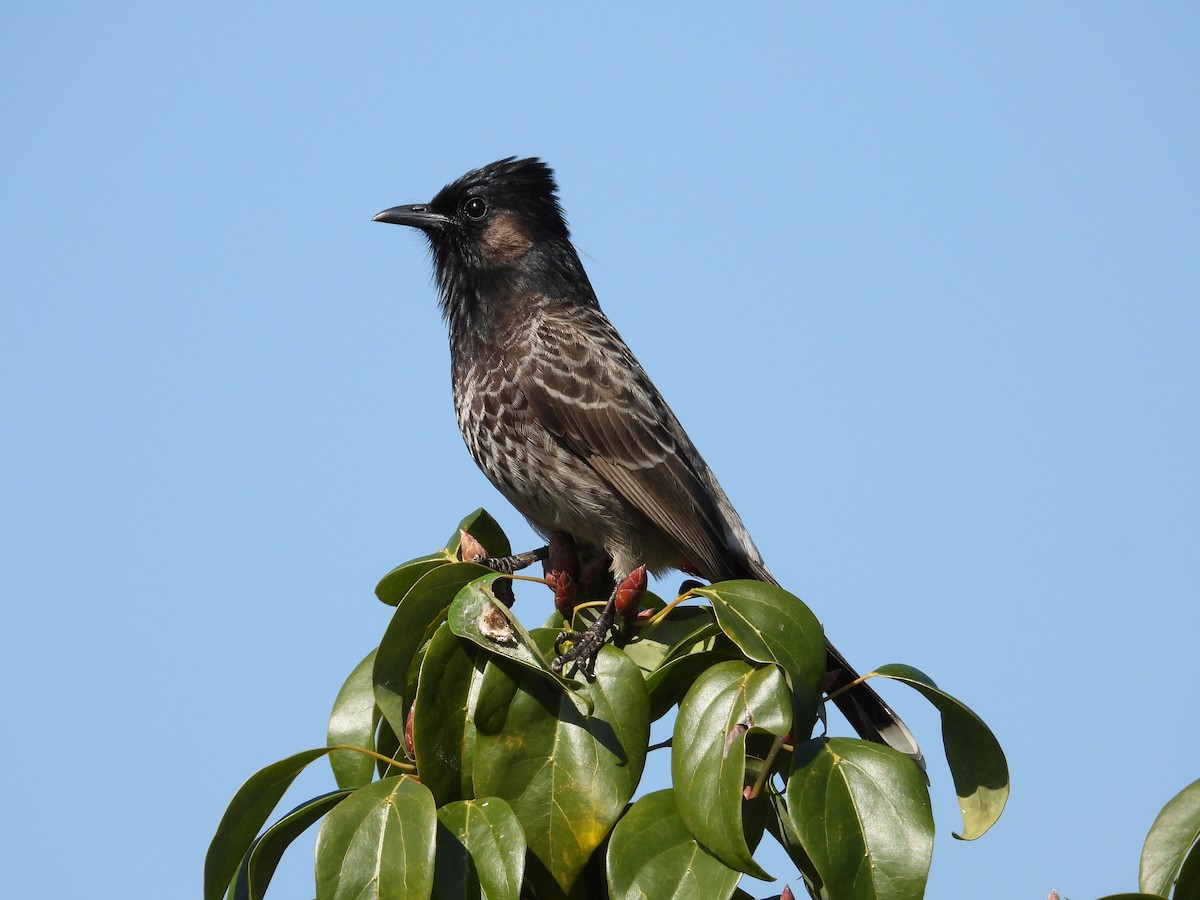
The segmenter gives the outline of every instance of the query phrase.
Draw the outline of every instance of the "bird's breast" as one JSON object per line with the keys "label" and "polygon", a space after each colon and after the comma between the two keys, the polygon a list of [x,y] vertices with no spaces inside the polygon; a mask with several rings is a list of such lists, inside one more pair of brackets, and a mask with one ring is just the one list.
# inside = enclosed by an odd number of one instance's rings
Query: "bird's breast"
{"label": "bird's breast", "polygon": [[459,428],[469,452],[485,476],[540,532],[563,531],[586,543],[611,549],[614,533],[634,530],[626,520],[637,517],[622,497],[584,459],[571,451],[539,420],[521,388],[522,369],[517,354],[507,353],[501,358],[479,350],[456,359],[453,369],[454,401]]}

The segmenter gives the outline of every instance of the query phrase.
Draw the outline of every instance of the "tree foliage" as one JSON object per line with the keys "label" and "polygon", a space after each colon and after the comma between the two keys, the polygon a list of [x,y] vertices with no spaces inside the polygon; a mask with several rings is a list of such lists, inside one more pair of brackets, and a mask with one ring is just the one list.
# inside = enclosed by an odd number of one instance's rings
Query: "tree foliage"
{"label": "tree foliage", "polygon": [[1200,900],[1200,779],[1181,791],[1166,804],[1156,818],[1144,842],[1139,869],[1139,893],[1125,893],[1106,896],[1105,900]]}
{"label": "tree foliage", "polygon": [[[593,679],[560,677],[548,665],[564,618],[557,611],[542,627],[526,629],[511,611],[512,584],[542,579],[497,574],[461,556],[462,541],[498,557],[512,552],[506,536],[486,511],[467,516],[443,550],[405,563],[382,578],[376,595],[396,610],[378,645],[350,674],[336,696],[325,747],[301,752],[258,771],[234,796],[210,846],[205,866],[204,900],[262,898],[283,850],[310,825],[322,820],[316,846],[316,900],[352,898],[724,898],[749,896],[738,885],[743,874],[770,880],[754,855],[765,832],[781,844],[799,870],[810,896],[832,900],[923,897],[935,830],[926,780],[911,759],[879,744],[823,733],[824,656],[822,627],[801,600],[781,588],[751,580],[688,586],[670,605],[649,594],[644,609],[598,656]],[[978,838],[998,819],[1008,794],[1008,766],[994,735],[973,712],[912,666],[890,665],[870,674],[910,685],[941,712],[943,740],[962,814],[961,838]],[[670,785],[647,793],[640,780],[649,751],[650,723],[674,710]],[[307,764],[327,757],[337,789],[301,804],[266,827],[286,790]],[[604,575],[584,586],[574,623],[586,627],[613,586]]]}

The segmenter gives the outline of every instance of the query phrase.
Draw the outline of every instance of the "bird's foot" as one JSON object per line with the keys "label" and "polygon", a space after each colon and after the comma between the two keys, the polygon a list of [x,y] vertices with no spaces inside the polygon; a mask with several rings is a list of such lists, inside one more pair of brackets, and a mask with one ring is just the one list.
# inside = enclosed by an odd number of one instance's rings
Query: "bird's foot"
{"label": "bird's foot", "polygon": [[[480,542],[467,532],[460,530],[460,555],[463,560],[484,566],[505,575],[511,575],[515,572],[525,568],[537,561],[546,559],[550,548],[546,547],[524,553],[500,557],[490,557]],[[498,579],[493,586],[493,591],[499,600],[511,608],[516,601],[511,581],[507,579]]]}
{"label": "bird's foot", "polygon": [[[594,676],[595,662],[600,650],[610,633],[615,630],[616,607],[616,594],[608,601],[600,615],[590,627],[583,632],[563,631],[555,638],[554,647],[557,657],[551,662],[551,669],[561,674],[566,666],[572,667],[568,675],[578,672],[589,678]],[[572,646],[564,652],[562,646],[569,642]]]}

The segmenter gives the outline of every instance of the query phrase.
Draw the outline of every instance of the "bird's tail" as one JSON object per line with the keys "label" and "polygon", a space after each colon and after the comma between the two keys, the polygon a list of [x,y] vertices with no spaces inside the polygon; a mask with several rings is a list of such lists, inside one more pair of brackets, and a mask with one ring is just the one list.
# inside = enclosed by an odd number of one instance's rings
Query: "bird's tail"
{"label": "bird's tail", "polygon": [[926,769],[924,759],[915,738],[901,719],[866,682],[859,683],[842,693],[838,693],[857,680],[859,676],[837,649],[826,639],[828,693],[835,695],[832,700],[861,738],[888,746],[906,755],[916,763],[924,775]]}
{"label": "bird's tail", "polygon": [[[859,675],[837,649],[826,639],[827,692],[832,695],[835,704],[861,738],[888,746],[906,755],[914,761],[924,775],[926,771],[925,761],[915,738],[902,720],[865,681],[842,691],[859,679]],[[778,582],[767,568],[756,549],[750,544],[751,552],[742,553],[737,567],[755,578],[778,586]]]}

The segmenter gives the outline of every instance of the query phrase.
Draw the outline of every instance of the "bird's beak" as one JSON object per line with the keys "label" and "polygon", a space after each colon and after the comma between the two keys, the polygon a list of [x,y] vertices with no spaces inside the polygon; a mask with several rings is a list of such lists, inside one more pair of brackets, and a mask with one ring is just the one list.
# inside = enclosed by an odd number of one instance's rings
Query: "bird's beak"
{"label": "bird's beak", "polygon": [[393,207],[380,212],[373,217],[373,221],[394,224],[406,225],[426,230],[439,229],[451,223],[451,219],[443,215],[433,212],[427,204],[412,204]]}

